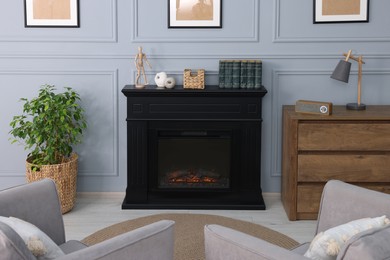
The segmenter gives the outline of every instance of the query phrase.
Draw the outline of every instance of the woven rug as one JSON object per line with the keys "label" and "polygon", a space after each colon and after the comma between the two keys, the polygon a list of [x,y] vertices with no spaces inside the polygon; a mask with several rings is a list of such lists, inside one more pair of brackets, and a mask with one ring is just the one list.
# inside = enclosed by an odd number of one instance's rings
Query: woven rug
{"label": "woven rug", "polygon": [[88,245],[92,245],[128,231],[132,230],[163,219],[171,220],[175,221],[175,235],[174,252],[175,260],[199,260],[204,259],[204,242],[203,227],[207,224],[216,224],[228,227],[262,239],[282,247],[289,249],[298,245],[299,243],[287,236],[257,224],[225,217],[215,215],[195,214],[158,214],[125,221],[105,228],[83,239],[82,242]]}

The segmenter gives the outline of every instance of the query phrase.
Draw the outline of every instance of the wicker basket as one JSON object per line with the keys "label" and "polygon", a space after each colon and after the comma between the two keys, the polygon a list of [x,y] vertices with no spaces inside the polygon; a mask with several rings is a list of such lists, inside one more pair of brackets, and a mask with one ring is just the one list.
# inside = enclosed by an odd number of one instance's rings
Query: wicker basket
{"label": "wicker basket", "polygon": [[39,167],[39,170],[33,172],[32,168],[34,165],[29,162],[32,158],[28,158],[26,162],[26,173],[27,181],[30,182],[37,181],[46,178],[50,178],[55,182],[61,206],[61,210],[62,214],[69,212],[74,206],[76,197],[77,167],[78,166],[77,162],[78,156],[74,152],[70,157],[65,163],[52,165],[43,165]]}
{"label": "wicker basket", "polygon": [[191,72],[191,69],[185,69],[184,72],[184,86],[182,86],[186,89],[204,89],[205,85],[205,73],[204,69],[200,69],[196,71],[198,72],[195,74]]}

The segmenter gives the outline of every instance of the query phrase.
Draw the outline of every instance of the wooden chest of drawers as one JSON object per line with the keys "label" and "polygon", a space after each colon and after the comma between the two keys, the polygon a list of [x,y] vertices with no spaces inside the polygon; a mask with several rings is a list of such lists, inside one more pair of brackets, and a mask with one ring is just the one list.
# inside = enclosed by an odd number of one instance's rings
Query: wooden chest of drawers
{"label": "wooden chest of drawers", "polygon": [[323,187],[328,180],[336,179],[383,192],[390,193],[390,106],[368,106],[366,111],[358,111],[346,110],[344,106],[333,106],[333,115],[327,116],[296,113],[294,106],[283,106],[283,138],[282,171],[282,201],[287,214],[290,220],[305,219],[316,219]]}

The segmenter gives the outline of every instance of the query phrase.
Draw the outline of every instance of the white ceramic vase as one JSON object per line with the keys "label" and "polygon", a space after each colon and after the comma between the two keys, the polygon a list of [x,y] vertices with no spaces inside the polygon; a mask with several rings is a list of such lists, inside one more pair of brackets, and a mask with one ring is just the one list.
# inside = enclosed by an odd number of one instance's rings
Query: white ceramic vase
{"label": "white ceramic vase", "polygon": [[165,81],[165,87],[169,89],[170,89],[174,88],[175,84],[176,83],[174,78],[172,77],[167,77]]}
{"label": "white ceramic vase", "polygon": [[158,88],[163,88],[165,87],[165,83],[167,76],[168,75],[164,72],[159,72],[161,73],[157,73],[154,79],[156,84]]}

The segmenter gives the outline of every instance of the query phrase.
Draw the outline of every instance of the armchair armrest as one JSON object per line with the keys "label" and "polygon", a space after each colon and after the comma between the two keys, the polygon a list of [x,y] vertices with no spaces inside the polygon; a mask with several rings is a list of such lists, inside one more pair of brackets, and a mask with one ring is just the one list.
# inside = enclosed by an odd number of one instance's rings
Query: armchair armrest
{"label": "armchair armrest", "polygon": [[61,260],[99,259],[105,259],[109,260],[114,259],[137,259],[160,260],[173,260],[174,232],[174,221],[168,220],[162,220],[152,224],[139,228],[91,246],[74,252],[59,258]]}
{"label": "armchair armrest", "polygon": [[65,234],[63,221],[56,187],[53,181],[49,179],[43,179],[45,180],[30,183],[0,191],[0,215],[7,217],[11,216],[22,219],[35,225],[50,237],[55,243],[60,244],[65,243]]}
{"label": "armchair armrest", "polygon": [[316,233],[321,232],[333,227],[358,219],[368,217],[378,217],[384,215],[390,216],[390,195],[360,187],[336,180],[330,180],[325,186],[322,195],[320,206]]}
{"label": "armchair armrest", "polygon": [[235,259],[240,260],[254,260],[275,259],[273,260],[281,259],[298,260],[307,259],[307,258],[294,252],[272,244],[265,241],[246,234],[229,228],[217,225],[206,225],[204,229],[205,239],[205,248],[206,260],[231,260]]}

